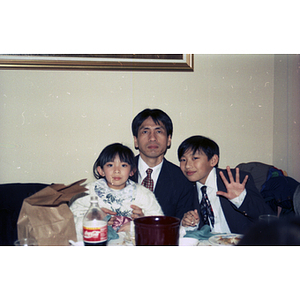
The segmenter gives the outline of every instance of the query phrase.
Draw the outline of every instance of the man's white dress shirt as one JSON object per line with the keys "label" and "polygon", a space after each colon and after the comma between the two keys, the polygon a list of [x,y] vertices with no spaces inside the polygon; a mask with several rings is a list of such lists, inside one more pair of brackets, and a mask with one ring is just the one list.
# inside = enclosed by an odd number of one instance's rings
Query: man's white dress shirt
{"label": "man's white dress shirt", "polygon": [[138,183],[141,184],[143,180],[147,175],[146,171],[149,167],[150,168],[154,171],[151,173],[151,177],[154,183],[154,185],[153,192],[155,189],[155,187],[162,167],[163,161],[158,165],[154,167],[150,167],[145,163],[141,157],[139,157],[138,162]]}

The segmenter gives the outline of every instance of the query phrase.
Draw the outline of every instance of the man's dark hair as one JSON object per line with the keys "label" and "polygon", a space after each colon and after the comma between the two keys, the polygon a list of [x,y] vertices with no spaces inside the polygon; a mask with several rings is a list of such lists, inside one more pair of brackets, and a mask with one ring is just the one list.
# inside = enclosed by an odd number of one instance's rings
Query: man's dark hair
{"label": "man's dark hair", "polygon": [[[202,152],[207,156],[209,161],[216,154],[219,158],[219,146],[212,140],[208,138],[203,136],[197,135],[198,136],[193,136],[188,138],[182,142],[178,149],[178,159],[180,160],[184,153],[189,150],[193,151],[193,155],[194,154],[198,151]],[[218,166],[218,162],[216,166],[217,168]]]}
{"label": "man's dark hair", "polygon": [[132,122],[132,127],[131,125],[133,136],[137,137],[138,135],[138,131],[142,123],[149,117],[153,118],[154,123],[158,125],[160,121],[164,126],[165,126],[167,134],[167,136],[171,135],[172,138],[173,130],[173,126],[172,121],[168,115],[166,113],[159,109],[151,109],[147,108],[136,115]]}

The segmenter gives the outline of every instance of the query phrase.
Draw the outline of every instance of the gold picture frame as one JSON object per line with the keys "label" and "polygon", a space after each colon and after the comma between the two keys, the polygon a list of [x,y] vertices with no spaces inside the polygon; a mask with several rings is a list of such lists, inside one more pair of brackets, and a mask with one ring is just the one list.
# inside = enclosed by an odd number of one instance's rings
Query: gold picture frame
{"label": "gold picture frame", "polygon": [[194,65],[194,54],[74,54],[17,54],[19,55],[12,54],[0,55],[0,69],[23,69],[46,70],[124,70],[151,71],[193,71]]}

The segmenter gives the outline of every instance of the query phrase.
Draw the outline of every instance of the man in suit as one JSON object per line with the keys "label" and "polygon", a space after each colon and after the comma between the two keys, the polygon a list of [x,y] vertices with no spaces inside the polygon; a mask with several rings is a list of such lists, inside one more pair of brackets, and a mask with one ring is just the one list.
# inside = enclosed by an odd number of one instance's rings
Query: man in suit
{"label": "man in suit", "polygon": [[[194,208],[194,197],[193,184],[188,181],[182,173],[179,167],[165,159],[165,152],[170,148],[173,130],[173,126],[170,118],[164,111],[157,109],[145,109],[138,114],[132,121],[132,130],[135,148],[139,150],[139,154],[135,159],[137,170],[131,179],[136,182],[142,184],[151,189],[154,193],[165,215],[170,216],[177,217],[181,219],[186,212]],[[139,216],[143,216],[142,211],[133,210]],[[147,180],[150,185],[147,186]]]}
{"label": "man in suit", "polygon": [[182,224],[188,230],[200,229],[204,225],[209,225],[212,232],[227,233],[245,233],[248,229],[258,219],[259,215],[266,214],[275,214],[268,205],[267,205],[255,186],[254,181],[251,175],[245,172],[240,172],[238,167],[234,171],[228,167],[224,170],[218,169],[219,155],[219,147],[215,142],[208,138],[201,136],[193,136],[182,142],[178,149],[178,157],[180,161],[180,168],[189,181],[196,183],[195,186],[197,196],[197,209],[187,212],[182,220]]}

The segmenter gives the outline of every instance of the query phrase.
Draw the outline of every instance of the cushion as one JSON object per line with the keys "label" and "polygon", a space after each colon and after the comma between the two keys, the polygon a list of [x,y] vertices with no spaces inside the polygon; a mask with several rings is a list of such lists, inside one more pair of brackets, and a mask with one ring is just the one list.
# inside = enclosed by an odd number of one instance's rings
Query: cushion
{"label": "cushion", "polygon": [[31,195],[48,186],[48,184],[36,183],[11,183],[7,184],[0,184],[0,246],[9,246],[14,244],[14,241],[18,239],[17,232],[17,224],[19,213],[23,203],[23,200]]}

